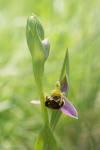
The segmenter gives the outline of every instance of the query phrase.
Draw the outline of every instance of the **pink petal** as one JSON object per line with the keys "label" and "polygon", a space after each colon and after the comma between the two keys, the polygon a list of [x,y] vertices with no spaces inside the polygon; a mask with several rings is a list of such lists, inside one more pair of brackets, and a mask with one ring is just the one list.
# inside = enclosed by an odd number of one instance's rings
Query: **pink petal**
{"label": "pink petal", "polygon": [[65,76],[63,80],[60,82],[61,86],[61,92],[67,93],[68,91],[68,87],[69,89],[68,84],[68,82],[66,76]]}
{"label": "pink petal", "polygon": [[65,103],[61,108],[60,110],[66,115],[67,115],[74,118],[78,119],[78,115],[77,111],[74,106],[70,101],[65,98],[67,97],[64,97]]}

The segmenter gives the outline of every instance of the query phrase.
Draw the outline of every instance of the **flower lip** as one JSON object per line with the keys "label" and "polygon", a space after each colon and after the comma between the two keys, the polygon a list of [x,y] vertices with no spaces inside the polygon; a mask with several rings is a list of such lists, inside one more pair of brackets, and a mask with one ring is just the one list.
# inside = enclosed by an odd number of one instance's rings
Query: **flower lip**
{"label": "flower lip", "polygon": [[45,106],[49,108],[53,109],[57,110],[55,109],[59,109],[64,105],[64,101],[62,97],[60,96],[46,96]]}

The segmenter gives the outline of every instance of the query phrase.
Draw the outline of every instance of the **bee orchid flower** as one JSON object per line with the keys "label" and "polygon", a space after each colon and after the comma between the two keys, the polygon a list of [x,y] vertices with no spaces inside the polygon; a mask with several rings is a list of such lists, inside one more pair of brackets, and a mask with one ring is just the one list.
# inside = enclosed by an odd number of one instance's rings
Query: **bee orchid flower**
{"label": "bee orchid flower", "polygon": [[[64,114],[74,118],[78,119],[78,114],[76,108],[74,106],[68,99],[65,95],[65,93],[68,89],[67,85],[64,81],[61,85],[60,87],[60,83],[59,80],[56,84],[56,86],[54,90],[52,92],[50,96],[46,96],[45,101],[45,106],[53,110],[60,111],[64,113]],[[31,103],[34,104],[39,104],[40,101],[34,100],[32,100]]]}

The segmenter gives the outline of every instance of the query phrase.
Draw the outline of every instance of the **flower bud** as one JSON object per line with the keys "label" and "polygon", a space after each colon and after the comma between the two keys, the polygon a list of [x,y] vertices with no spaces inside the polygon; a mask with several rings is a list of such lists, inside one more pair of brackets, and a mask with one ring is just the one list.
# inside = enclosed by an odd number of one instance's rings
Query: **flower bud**
{"label": "flower bud", "polygon": [[42,26],[40,22],[35,15],[34,16],[30,16],[27,20],[26,33],[27,43],[32,56],[32,60],[33,68],[34,76],[39,89],[41,90],[41,85],[40,85],[42,81],[42,78],[44,70],[44,64],[46,59],[47,59],[49,52],[49,47],[50,47],[47,41],[48,40],[44,40],[44,31]]}

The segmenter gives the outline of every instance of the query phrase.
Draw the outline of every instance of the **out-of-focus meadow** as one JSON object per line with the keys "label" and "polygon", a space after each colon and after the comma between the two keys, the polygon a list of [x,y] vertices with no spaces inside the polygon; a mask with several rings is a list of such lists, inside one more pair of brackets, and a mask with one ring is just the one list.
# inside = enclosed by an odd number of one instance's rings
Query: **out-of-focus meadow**
{"label": "out-of-focus meadow", "polygon": [[40,107],[31,105],[30,102],[33,98],[38,99],[38,95],[33,75],[32,68],[31,56],[26,42],[26,33],[25,33],[27,17],[33,13],[37,14],[41,21],[45,31],[45,37],[49,38],[51,45],[50,54],[48,59],[45,65],[44,86],[45,95],[46,94],[50,93],[59,77],[60,72],[66,48],[69,48],[70,60],[70,89],[68,97],[73,103],[76,107],[78,111],[79,115],[79,119],[77,120],[62,115],[55,130],[56,137],[61,144],[64,150],[100,150],[100,0],[86,0],[88,1],[76,0],[78,1],[70,0],[26,0],[0,0],[0,150],[30,150],[34,149],[34,143],[38,133],[43,125],[43,121],[41,115],[41,111]]}

